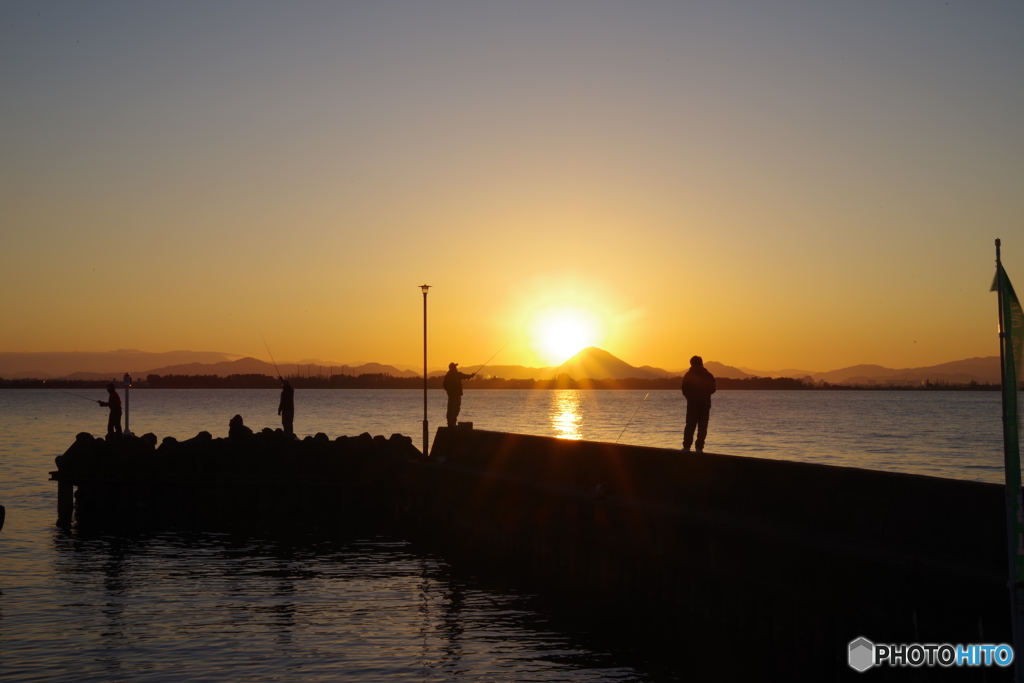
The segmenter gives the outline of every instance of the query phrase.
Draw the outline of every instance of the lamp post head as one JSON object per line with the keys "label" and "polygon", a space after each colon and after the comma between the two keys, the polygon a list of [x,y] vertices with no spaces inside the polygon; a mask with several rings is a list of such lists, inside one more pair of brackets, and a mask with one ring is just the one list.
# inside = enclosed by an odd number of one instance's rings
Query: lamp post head
{"label": "lamp post head", "polygon": [[431,286],[427,285],[423,284],[425,285],[421,285],[421,289],[424,295],[425,295],[429,292],[428,291]]}

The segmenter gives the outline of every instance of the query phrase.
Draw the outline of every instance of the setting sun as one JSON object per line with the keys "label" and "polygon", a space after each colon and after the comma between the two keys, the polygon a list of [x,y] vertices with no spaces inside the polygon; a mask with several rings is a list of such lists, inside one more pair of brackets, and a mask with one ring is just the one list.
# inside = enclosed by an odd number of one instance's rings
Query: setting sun
{"label": "setting sun", "polygon": [[600,344],[604,335],[599,318],[589,310],[578,307],[555,307],[540,310],[532,317],[529,327],[530,345],[533,351],[542,362],[552,365],[560,364],[584,348]]}

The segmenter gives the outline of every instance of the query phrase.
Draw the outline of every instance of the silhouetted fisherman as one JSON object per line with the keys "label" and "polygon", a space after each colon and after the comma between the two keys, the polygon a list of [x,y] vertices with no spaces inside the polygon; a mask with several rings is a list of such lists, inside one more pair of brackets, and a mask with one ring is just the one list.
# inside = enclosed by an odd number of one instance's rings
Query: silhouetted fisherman
{"label": "silhouetted fisherman", "polygon": [[446,374],[443,381],[443,386],[448,396],[448,403],[446,416],[448,427],[456,427],[458,415],[461,409],[461,401],[463,393],[462,381],[474,377],[476,373],[470,374],[461,373],[457,369],[458,363],[453,362],[449,364],[449,370]]}
{"label": "silhouetted fisherman", "polygon": [[695,429],[697,433],[695,446],[697,453],[702,453],[706,437],[711,405],[711,395],[716,392],[716,384],[714,376],[703,366],[703,359],[699,356],[693,356],[690,360],[690,368],[683,377],[681,390],[687,401],[686,423],[684,431],[683,452],[689,452]]}
{"label": "silhouetted fisherman", "polygon": [[118,437],[122,435],[121,419],[122,415],[122,403],[119,394],[116,392],[114,383],[108,383],[107,387],[108,397],[108,401],[97,401],[101,407],[109,407],[109,414],[107,428],[107,435],[116,434]]}
{"label": "silhouetted fisherman", "polygon": [[282,378],[282,389],[278,411],[278,413],[282,418],[284,432],[289,436],[293,436],[294,402],[294,391],[289,381]]}

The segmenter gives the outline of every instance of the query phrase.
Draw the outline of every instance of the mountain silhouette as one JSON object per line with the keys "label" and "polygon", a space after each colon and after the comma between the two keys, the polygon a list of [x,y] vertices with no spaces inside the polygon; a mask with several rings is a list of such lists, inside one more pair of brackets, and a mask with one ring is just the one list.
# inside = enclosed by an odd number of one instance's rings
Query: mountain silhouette
{"label": "mountain silhouette", "polygon": [[[238,360],[211,364],[203,364],[195,363],[157,368],[146,373],[161,375],[216,375],[224,377],[234,374],[262,374],[272,376],[278,375],[274,365],[258,359],[247,357]],[[367,363],[359,366],[345,365],[336,365],[332,366],[288,363],[277,366],[283,376],[323,373],[325,377],[329,375],[389,374],[398,377],[421,376],[421,373],[398,369],[392,366],[376,363]]]}
{"label": "mountain silhouette", "polygon": [[667,372],[652,368],[647,370],[632,366],[608,352],[596,347],[587,347],[563,363],[555,369],[555,374],[565,373],[576,379],[586,378],[595,379],[618,379],[635,378],[652,379],[668,376]]}
{"label": "mountain silhouette", "polygon": [[245,357],[234,361],[224,361],[210,364],[200,363],[179,364],[152,369],[144,374],[169,375],[215,375],[224,377],[235,374],[262,374],[276,377],[277,372],[272,364],[252,357]]}
{"label": "mountain silhouette", "polygon": [[[397,377],[422,377],[422,371],[404,370],[388,364],[382,364],[374,362],[370,362],[355,366],[351,365],[344,366],[344,374],[352,375],[369,374],[387,374]],[[334,366],[334,374],[342,374],[339,370],[339,366]]]}
{"label": "mountain silhouette", "polygon": [[[554,368],[540,368],[517,365],[490,365],[483,369],[483,376],[500,377],[504,379],[536,379],[549,378],[554,376],[553,372]],[[468,373],[476,372],[480,368],[480,364],[467,364],[458,366],[460,371]],[[431,370],[428,376],[443,376],[447,370]]]}
{"label": "mountain silhouette", "polygon": [[[250,357],[245,357],[237,360],[212,363],[190,363],[167,366],[133,372],[133,376],[140,379],[151,374],[164,376],[171,375],[214,375],[222,377],[241,374],[261,374],[273,377],[278,375],[274,365],[265,361]],[[421,373],[398,369],[392,366],[376,363],[367,363],[357,366],[347,365],[323,366],[287,363],[278,366],[282,375],[291,376],[297,373],[302,375],[323,373],[325,377],[331,374],[335,375],[388,374],[398,377],[420,377]],[[85,380],[104,379],[120,375],[117,373],[78,372],[68,375],[68,378]]]}
{"label": "mountain silhouette", "polygon": [[[253,374],[276,375],[273,364],[259,359],[216,352],[179,351],[156,353],[133,350],[119,350],[108,352],[0,352],[0,377],[7,379],[27,378],[50,379],[64,378],[89,380],[118,378],[126,371],[141,379],[150,374],[167,375],[216,375]],[[872,384],[932,382],[967,383],[972,381],[998,384],[1000,380],[999,357],[991,356],[972,358],[923,367],[895,369],[878,365],[862,364],[825,372],[798,370],[763,371],[730,366],[714,361],[706,361],[705,365],[716,377],[741,379],[752,376],[810,378],[836,384]],[[687,369],[670,370],[649,366],[633,366],[601,348],[588,347],[558,366],[536,368],[518,365],[495,365],[484,368],[484,375],[513,379],[551,379],[563,373],[577,379],[600,379],[655,378],[679,376]],[[298,365],[299,374],[388,374],[398,377],[420,377],[421,371],[372,362],[352,365]],[[282,363],[279,367],[284,375],[296,374],[296,363]],[[459,367],[465,372],[475,372],[480,365],[466,364]],[[443,375],[444,369],[432,369],[430,376]]]}
{"label": "mountain silhouette", "polygon": [[177,351],[155,353],[131,349],[120,349],[106,352],[0,352],[0,376],[7,378],[29,377],[43,379],[70,377],[74,374],[90,374],[97,378],[121,377],[125,371],[137,374],[146,369],[174,364],[195,363],[208,364],[238,358],[236,353]]}
{"label": "mountain silhouette", "polygon": [[999,358],[995,356],[972,358],[923,367],[896,369],[874,364],[859,364],[825,372],[791,369],[769,371],[757,370],[745,367],[741,369],[752,376],[804,378],[808,376],[817,381],[823,381],[833,384],[848,384],[855,385],[912,383],[930,381],[942,381],[952,383],[967,383],[972,382],[998,384],[1000,380]]}
{"label": "mountain silhouette", "polygon": [[998,384],[1000,380],[1000,366],[998,356],[978,357],[918,368],[893,369],[875,365],[858,365],[831,371],[811,374],[814,379],[834,383],[857,384],[882,383],[898,381],[914,382],[933,381],[942,381],[954,383],[967,383],[971,381]]}
{"label": "mountain silhouette", "polygon": [[[704,366],[717,378],[742,379],[757,376],[748,373],[736,367],[730,366],[714,361],[705,361]],[[675,374],[682,375],[689,368],[686,368]]]}
{"label": "mountain silhouette", "polygon": [[782,377],[797,378],[803,378],[809,376],[813,377],[817,374],[822,374],[815,371],[795,368],[786,368],[778,370],[767,371],[755,369],[743,366],[738,366],[738,369],[752,377],[765,377],[778,378]]}
{"label": "mountain silhouette", "polygon": [[[633,366],[601,348],[590,347],[581,351],[560,365],[539,368],[514,365],[499,365],[486,367],[484,375],[513,379],[551,379],[560,374],[567,374],[575,379],[623,379],[632,378],[645,379],[681,376],[684,371],[671,371],[647,365],[641,366]],[[705,364],[716,377],[742,378],[750,376],[736,368],[712,361]],[[469,365],[459,368],[467,372],[473,372],[477,366]],[[440,372],[431,375],[444,374]]]}

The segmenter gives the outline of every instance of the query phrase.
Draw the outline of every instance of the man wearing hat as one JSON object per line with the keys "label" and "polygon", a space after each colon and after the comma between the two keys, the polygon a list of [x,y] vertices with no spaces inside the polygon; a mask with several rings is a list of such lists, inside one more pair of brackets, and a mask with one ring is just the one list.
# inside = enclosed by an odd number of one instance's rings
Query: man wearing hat
{"label": "man wearing hat", "polygon": [[686,421],[684,430],[683,451],[688,453],[696,430],[696,452],[702,454],[707,433],[711,403],[711,395],[716,392],[716,384],[714,376],[704,367],[702,356],[693,356],[690,360],[691,367],[683,377],[681,389],[684,396],[687,400]]}
{"label": "man wearing hat", "polygon": [[474,377],[476,373],[470,374],[461,373],[457,369],[458,363],[452,362],[449,365],[449,370],[446,374],[443,381],[443,386],[448,396],[447,415],[446,413],[448,427],[457,427],[457,418],[461,408],[461,401],[463,393],[462,381]]}

